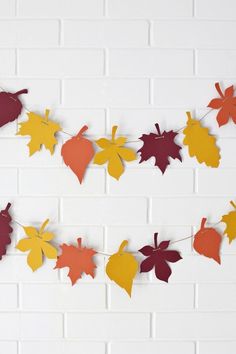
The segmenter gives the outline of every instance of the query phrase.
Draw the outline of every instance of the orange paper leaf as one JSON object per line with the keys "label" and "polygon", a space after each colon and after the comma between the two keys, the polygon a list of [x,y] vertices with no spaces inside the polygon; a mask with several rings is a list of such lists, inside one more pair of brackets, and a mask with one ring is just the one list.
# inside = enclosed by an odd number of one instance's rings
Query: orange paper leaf
{"label": "orange paper leaf", "polygon": [[64,244],[60,245],[61,251],[62,249],[62,254],[58,257],[57,262],[55,268],[60,268],[69,267],[69,271],[68,275],[71,280],[73,286],[76,281],[82,277],[83,272],[90,276],[94,279],[94,270],[96,266],[93,260],[93,256],[98,252],[90,248],[82,247],[81,245],[82,239],[78,237],[77,241],[78,243],[78,247],[71,245]]}
{"label": "orange paper leaf", "polygon": [[82,135],[88,128],[85,124],[76,136],[70,139],[64,143],[61,150],[61,154],[66,165],[70,167],[70,169],[76,174],[81,184],[87,167],[94,155],[93,143]]}
{"label": "orange paper leaf", "polygon": [[206,218],[203,218],[201,223],[201,227],[199,231],[195,234],[193,246],[196,252],[209,258],[213,259],[220,264],[221,263],[220,254],[220,247],[222,239],[221,235],[213,228],[207,228],[206,229],[205,224],[207,220]]}

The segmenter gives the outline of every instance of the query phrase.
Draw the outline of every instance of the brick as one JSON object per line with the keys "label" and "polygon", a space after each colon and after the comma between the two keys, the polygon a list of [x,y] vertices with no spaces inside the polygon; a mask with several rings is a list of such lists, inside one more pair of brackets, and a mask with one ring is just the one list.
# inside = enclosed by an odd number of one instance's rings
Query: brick
{"label": "brick", "polygon": [[[203,169],[198,171],[198,191],[200,194],[211,195],[233,195],[234,193],[234,186],[236,175],[236,170],[234,169],[216,169],[212,170],[208,169]],[[221,182],[225,180],[227,183]],[[222,158],[224,158],[223,155]]]}
{"label": "brick", "polygon": [[17,299],[18,294],[17,285],[15,284],[0,284],[0,291],[1,295],[0,300],[0,308],[3,310],[9,310],[16,309],[17,307],[18,300]]}
{"label": "brick", "polygon": [[235,20],[236,18],[235,12],[234,10],[235,4],[234,0],[225,0],[227,1],[219,0],[210,0],[206,1],[202,0],[197,0],[196,5],[196,15],[197,17],[207,19],[207,20],[216,19],[223,20],[221,19],[230,20]]}
{"label": "brick", "polygon": [[199,342],[199,354],[223,354],[225,353],[230,354],[234,354],[236,349],[236,342],[234,341],[220,341],[216,340],[218,341],[214,341],[210,342],[210,341]]}
{"label": "brick", "polygon": [[198,50],[197,53],[197,71],[198,75],[206,77],[229,77],[236,76],[235,59],[236,61],[236,51],[232,50],[223,51],[221,50]]}
{"label": "brick", "polygon": [[5,342],[1,341],[0,343],[1,349],[4,352],[2,353],[13,354],[17,354],[17,342],[9,341],[10,342],[3,341]]}
{"label": "brick", "polygon": [[1,168],[0,171],[0,192],[1,196],[10,195],[16,195],[17,193],[17,169],[9,168]]}
{"label": "brick", "polygon": [[[15,51],[12,49],[1,49],[0,52],[0,74],[2,77],[13,76],[15,73],[15,67],[16,63],[15,58]],[[1,10],[1,1],[0,3],[0,12]]]}
{"label": "brick", "polygon": [[90,354],[94,353],[99,354],[105,354],[105,343],[99,342],[91,342],[69,341],[57,341],[30,341],[26,342],[26,341],[21,342],[21,350],[22,354],[32,354],[33,351],[36,354],[40,354],[43,352],[48,352],[56,354],[76,354],[81,353],[86,354]]}
{"label": "brick", "polygon": [[122,354],[127,351],[130,354],[142,354],[146,352],[150,354],[156,354],[158,351],[163,354],[175,353],[176,354],[195,354],[194,343],[188,342],[169,342],[157,341],[153,341],[147,342],[149,341],[141,342],[111,342],[111,354]]}
{"label": "brick", "polygon": [[15,0],[0,0],[0,17],[5,18],[3,17],[8,17],[15,16]]}
{"label": "brick", "polygon": [[229,310],[236,311],[235,297],[236,289],[236,284],[226,284],[200,284],[198,287],[198,309],[201,310]]}

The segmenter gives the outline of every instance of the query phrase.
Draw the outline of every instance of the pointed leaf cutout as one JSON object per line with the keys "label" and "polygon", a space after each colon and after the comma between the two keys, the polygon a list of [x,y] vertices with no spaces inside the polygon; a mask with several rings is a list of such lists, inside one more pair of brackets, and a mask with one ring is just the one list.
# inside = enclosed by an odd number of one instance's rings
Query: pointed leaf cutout
{"label": "pointed leaf cutout", "polygon": [[81,184],[87,167],[94,155],[94,150],[93,143],[82,135],[89,128],[86,126],[84,126],[75,137],[73,137],[64,143],[61,150],[61,154],[66,165],[70,167],[71,169],[76,175]]}
{"label": "pointed leaf cutout", "polygon": [[23,252],[30,251],[27,258],[27,262],[33,271],[37,269],[42,266],[43,260],[43,254],[47,258],[52,259],[56,259],[57,255],[57,249],[49,243],[54,237],[54,234],[50,232],[44,232],[45,228],[49,221],[49,219],[46,219],[38,230],[34,227],[30,226],[25,227],[23,226],[27,238],[21,239],[16,246],[16,248]]}
{"label": "pointed leaf cutout", "polygon": [[15,93],[5,92],[0,92],[0,127],[1,127],[6,124],[15,120],[21,114],[22,108],[22,104],[18,97],[19,95],[28,93],[28,89],[24,89]]}
{"label": "pointed leaf cutout", "polygon": [[124,145],[127,139],[126,137],[122,137],[114,138],[118,127],[113,125],[112,130],[112,140],[105,139],[107,138],[102,138],[96,141],[96,143],[99,147],[103,149],[103,151],[97,152],[94,158],[94,164],[102,165],[108,162],[108,172],[110,175],[118,180],[123,173],[124,169],[123,161],[132,161],[136,159],[136,155],[134,151],[129,148],[125,148]]}
{"label": "pointed leaf cutout", "polygon": [[109,278],[112,280],[122,288],[124,288],[131,298],[133,280],[138,270],[138,263],[134,256],[130,253],[124,251],[124,248],[128,245],[128,241],[124,240],[121,244],[119,248],[118,252],[109,257],[109,260],[106,267],[106,272]]}
{"label": "pointed leaf cutout", "polygon": [[193,248],[194,246],[195,251],[199,253],[200,254],[213,259],[220,264],[221,263],[220,254],[220,249],[222,238],[220,234],[213,228],[209,228],[205,227],[205,224],[207,220],[206,218],[203,218],[201,223],[201,227],[194,237]]}
{"label": "pointed leaf cutout", "polygon": [[168,247],[171,241],[163,241],[158,246],[157,239],[158,233],[154,233],[154,247],[150,246],[145,246],[138,251],[144,255],[148,257],[141,263],[140,270],[142,272],[150,272],[155,266],[155,274],[157,278],[163,281],[167,282],[172,272],[170,266],[169,268],[168,262],[176,262],[182,259],[179,252],[174,250],[168,250]]}
{"label": "pointed leaf cutout", "polygon": [[209,134],[209,129],[202,126],[200,121],[192,118],[190,112],[187,112],[188,122],[187,120],[187,125],[183,132],[185,136],[183,143],[188,146],[188,149],[190,157],[195,156],[200,164],[204,162],[207,166],[214,167],[219,167],[220,156],[219,149],[216,145],[216,138]]}
{"label": "pointed leaf cutout", "polygon": [[94,264],[93,256],[97,253],[94,249],[90,248],[82,247],[81,242],[82,244],[82,238],[77,238],[78,246],[69,245],[65,244],[60,245],[61,251],[62,249],[62,254],[58,257],[57,262],[55,268],[60,268],[69,267],[69,271],[68,275],[70,278],[73,286],[77,280],[81,278],[83,272],[89,275],[93,278],[95,277],[94,271],[96,267],[95,262]]}
{"label": "pointed leaf cutout", "polygon": [[233,206],[234,210],[225,215],[222,216],[221,222],[224,222],[226,225],[226,227],[224,231],[224,234],[226,234],[229,240],[229,244],[230,243],[236,238],[236,204],[232,201],[230,201],[230,204]]}
{"label": "pointed leaf cutout", "polygon": [[215,85],[216,89],[220,96],[220,98],[216,98],[212,99],[208,105],[208,107],[210,107],[214,109],[219,109],[219,111],[216,118],[219,126],[226,125],[231,117],[233,121],[236,125],[236,96],[234,96],[234,87],[233,85],[226,88],[225,92],[223,93],[220,87],[219,83],[215,83]]}
{"label": "pointed leaf cutout", "polygon": [[182,161],[180,154],[181,147],[175,143],[175,137],[179,134],[172,130],[167,132],[166,131],[160,132],[159,124],[154,124],[157,130],[157,134],[152,133],[148,134],[143,134],[139,139],[143,141],[143,147],[137,151],[141,153],[141,159],[139,163],[146,161],[152,157],[155,157],[155,166],[159,167],[163,174],[170,163],[169,161],[169,157]]}
{"label": "pointed leaf cutout", "polygon": [[32,112],[27,113],[28,117],[28,121],[19,124],[20,128],[17,134],[23,136],[28,135],[32,138],[28,144],[29,148],[30,156],[34,154],[35,152],[40,151],[42,144],[47,149],[53,154],[54,150],[54,147],[57,142],[55,135],[61,129],[60,125],[51,120],[48,119],[50,110],[46,110],[44,117]]}
{"label": "pointed leaf cutout", "polygon": [[8,203],[5,209],[0,211],[0,261],[2,258],[2,256],[6,254],[6,250],[7,246],[11,243],[10,233],[11,234],[13,230],[11,226],[10,225],[12,219],[9,213],[9,208],[11,207],[11,203]]}

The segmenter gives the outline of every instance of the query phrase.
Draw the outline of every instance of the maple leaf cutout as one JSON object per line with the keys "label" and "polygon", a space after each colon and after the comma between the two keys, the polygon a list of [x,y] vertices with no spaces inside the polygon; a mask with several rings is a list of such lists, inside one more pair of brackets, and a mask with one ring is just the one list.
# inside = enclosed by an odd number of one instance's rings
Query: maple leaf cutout
{"label": "maple leaf cutout", "polygon": [[136,154],[132,149],[124,147],[125,143],[126,143],[127,139],[126,137],[122,137],[114,138],[118,127],[113,125],[112,130],[112,140],[105,139],[107,138],[102,138],[96,141],[96,143],[99,147],[103,149],[103,151],[98,152],[95,154],[94,161],[95,164],[102,165],[108,162],[108,172],[110,175],[118,180],[123,173],[124,169],[123,161],[132,161],[136,159]]}
{"label": "maple leaf cutout", "polygon": [[11,203],[8,203],[5,209],[0,211],[0,261],[2,258],[2,256],[6,254],[6,250],[7,246],[11,243],[11,239],[10,234],[11,234],[13,230],[10,224],[12,220],[10,214],[9,215],[9,210],[11,206]]}
{"label": "maple leaf cutout", "polygon": [[216,89],[220,96],[220,98],[216,98],[212,99],[208,105],[208,107],[215,109],[219,109],[219,111],[216,118],[219,126],[226,125],[231,117],[233,121],[236,125],[236,96],[234,96],[234,87],[233,85],[226,88],[225,92],[223,93],[220,87],[219,83],[215,83],[215,85]]}
{"label": "maple leaf cutout", "polygon": [[27,136],[29,135],[32,138],[28,144],[30,156],[34,154],[35,152],[40,151],[42,144],[47,149],[53,154],[54,150],[54,147],[57,143],[55,136],[56,133],[61,130],[60,125],[51,120],[48,119],[50,110],[46,109],[44,117],[32,112],[27,113],[28,117],[28,121],[19,124],[20,128],[16,135]]}
{"label": "maple leaf cutout", "polygon": [[38,230],[34,227],[30,226],[25,227],[23,226],[27,238],[21,239],[16,246],[16,248],[23,252],[30,251],[27,258],[27,262],[33,271],[34,271],[43,265],[43,254],[47,258],[52,259],[56,259],[57,255],[57,249],[49,243],[54,237],[54,234],[51,232],[44,232],[45,228],[49,221],[49,219],[46,219]]}
{"label": "maple leaf cutout", "polygon": [[94,272],[96,266],[93,260],[93,257],[97,252],[91,248],[82,247],[82,237],[77,239],[78,246],[69,245],[65,244],[60,245],[61,251],[62,249],[62,254],[58,257],[55,268],[60,268],[69,267],[68,277],[70,277],[73,286],[76,282],[76,281],[82,277],[82,273],[85,273],[93,278],[95,277]]}
{"label": "maple leaf cutout", "polygon": [[169,161],[169,157],[182,161],[180,154],[181,147],[175,143],[175,139],[178,134],[172,130],[167,132],[166,131],[160,132],[159,124],[156,123],[155,126],[157,130],[157,134],[152,133],[148,134],[143,134],[139,139],[143,141],[143,147],[137,151],[141,153],[141,159],[139,163],[146,161],[152,157],[155,157],[155,166],[159,167],[163,174],[170,163]]}
{"label": "maple leaf cutout", "polygon": [[230,201],[230,204],[233,206],[234,210],[225,215],[222,216],[221,222],[225,223],[226,225],[226,227],[224,231],[224,234],[226,234],[229,240],[229,244],[230,243],[235,239],[236,239],[236,204],[232,201]]}
{"label": "maple leaf cutout", "polygon": [[169,250],[167,249],[171,241],[162,241],[158,246],[157,239],[158,233],[154,233],[154,247],[149,245],[145,246],[138,251],[144,255],[148,257],[141,263],[140,268],[140,272],[148,272],[155,268],[155,274],[157,278],[163,281],[167,282],[172,272],[170,266],[169,268],[168,261],[173,263],[178,261],[182,259],[179,252],[174,250]]}

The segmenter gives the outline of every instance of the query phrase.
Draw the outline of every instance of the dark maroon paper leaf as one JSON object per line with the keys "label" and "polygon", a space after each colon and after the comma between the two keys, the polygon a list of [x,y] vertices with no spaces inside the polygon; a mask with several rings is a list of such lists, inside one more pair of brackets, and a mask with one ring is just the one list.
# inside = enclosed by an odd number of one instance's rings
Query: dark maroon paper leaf
{"label": "dark maroon paper leaf", "polygon": [[0,92],[0,127],[1,127],[6,124],[15,120],[21,114],[22,108],[22,104],[18,97],[19,95],[28,93],[28,89],[24,89],[15,93],[5,92]]}
{"label": "dark maroon paper leaf", "polygon": [[168,261],[173,263],[178,261],[182,258],[179,252],[174,250],[167,250],[167,249],[171,241],[162,241],[158,246],[157,239],[158,234],[156,232],[154,235],[154,247],[150,246],[145,246],[138,251],[144,255],[148,257],[143,261],[140,266],[140,272],[148,272],[155,268],[155,274],[157,278],[163,281],[167,282],[172,272],[170,266],[169,268]]}
{"label": "dark maroon paper leaf", "polygon": [[10,234],[11,234],[13,230],[11,226],[10,225],[12,219],[9,213],[9,209],[11,205],[12,204],[8,203],[5,209],[0,211],[0,261],[2,258],[2,256],[6,254],[6,249],[8,244],[9,245],[11,242]]}
{"label": "dark maroon paper leaf", "polygon": [[157,134],[152,133],[148,134],[143,134],[139,139],[143,141],[143,145],[141,149],[137,150],[139,151],[141,156],[139,163],[146,161],[152,157],[155,157],[155,166],[159,167],[163,174],[170,163],[169,161],[169,157],[176,159],[182,160],[180,153],[181,147],[175,143],[175,137],[179,134],[172,130],[167,132],[165,131],[161,133],[159,128],[159,124],[154,124],[157,130]]}

